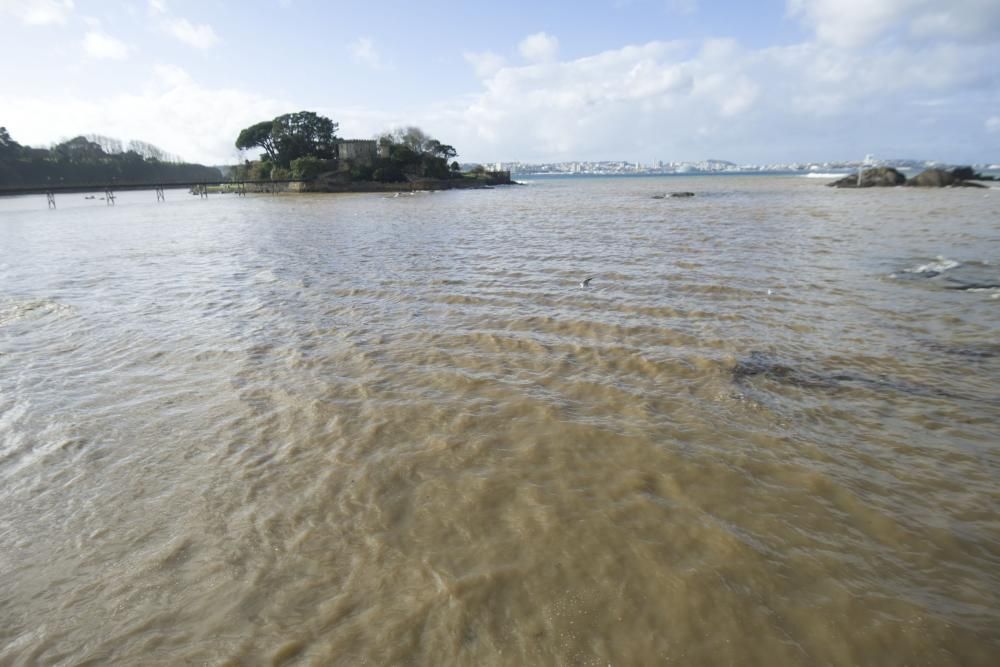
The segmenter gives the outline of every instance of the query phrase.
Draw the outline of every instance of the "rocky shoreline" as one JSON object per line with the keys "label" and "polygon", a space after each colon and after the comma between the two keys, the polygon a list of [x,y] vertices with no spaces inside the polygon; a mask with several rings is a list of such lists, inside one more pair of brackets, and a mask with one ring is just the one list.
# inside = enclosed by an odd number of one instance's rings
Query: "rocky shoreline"
{"label": "rocky shoreline", "polygon": [[430,191],[458,189],[486,189],[501,185],[516,185],[508,175],[489,175],[475,178],[463,177],[444,179],[432,179],[424,178],[401,182],[354,181],[345,182],[334,179],[324,179],[322,176],[313,181],[303,182],[297,191],[313,193],[368,193]]}
{"label": "rocky shoreline", "polygon": [[[488,172],[475,176],[466,176],[443,179],[420,178],[399,182],[355,181],[343,178],[342,174],[321,174],[318,178],[310,180],[267,182],[246,185],[244,191],[249,193],[402,193],[424,191],[436,191],[456,189],[488,189],[502,185],[519,185],[510,178],[509,172]],[[238,182],[205,187],[205,193],[233,193],[242,191]],[[193,188],[190,193],[197,194],[201,193],[201,188]]]}
{"label": "rocky shoreline", "polygon": [[949,170],[933,168],[928,169],[908,180],[906,176],[892,167],[877,167],[863,170],[860,175],[855,173],[828,184],[829,187],[848,188],[891,187],[900,186],[923,187],[963,187],[982,188],[989,187],[976,181],[994,181],[995,177],[978,174],[970,167],[959,167]]}

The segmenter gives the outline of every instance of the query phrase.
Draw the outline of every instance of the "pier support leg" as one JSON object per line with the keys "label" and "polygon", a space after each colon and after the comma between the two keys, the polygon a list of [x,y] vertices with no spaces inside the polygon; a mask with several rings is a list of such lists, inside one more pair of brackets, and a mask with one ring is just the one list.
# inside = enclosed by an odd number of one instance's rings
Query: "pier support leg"
{"label": "pier support leg", "polygon": [[53,192],[46,192],[47,204],[47,208],[52,209],[56,209],[56,204],[54,194]]}

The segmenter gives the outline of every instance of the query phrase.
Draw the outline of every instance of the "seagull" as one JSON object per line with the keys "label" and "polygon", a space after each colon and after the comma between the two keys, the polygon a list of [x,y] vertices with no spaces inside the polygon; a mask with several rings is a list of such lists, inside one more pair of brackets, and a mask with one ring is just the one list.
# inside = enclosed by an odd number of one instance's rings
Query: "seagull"
{"label": "seagull", "polygon": [[580,283],[580,287],[583,288],[587,288],[594,277],[595,276],[592,276],[585,279]]}

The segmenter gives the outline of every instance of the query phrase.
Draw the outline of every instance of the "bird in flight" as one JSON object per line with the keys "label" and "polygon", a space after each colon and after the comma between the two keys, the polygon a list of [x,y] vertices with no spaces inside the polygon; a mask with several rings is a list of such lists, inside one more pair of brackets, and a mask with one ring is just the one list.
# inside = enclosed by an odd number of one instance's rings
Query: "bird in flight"
{"label": "bird in flight", "polygon": [[592,276],[585,279],[580,283],[580,287],[583,288],[589,287],[590,283],[594,277],[595,276]]}

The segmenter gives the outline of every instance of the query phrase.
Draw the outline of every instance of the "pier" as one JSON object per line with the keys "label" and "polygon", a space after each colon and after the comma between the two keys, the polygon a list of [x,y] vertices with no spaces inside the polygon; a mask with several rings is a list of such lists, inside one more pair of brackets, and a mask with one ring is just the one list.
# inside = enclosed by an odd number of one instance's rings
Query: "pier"
{"label": "pier", "polygon": [[296,181],[292,178],[282,180],[252,180],[230,181],[223,180],[211,181],[129,183],[99,183],[68,185],[0,186],[0,196],[45,195],[47,208],[56,209],[56,194],[101,193],[107,206],[114,206],[117,196],[115,192],[148,190],[154,192],[157,202],[166,202],[166,190],[186,189],[202,198],[208,198],[209,188],[227,186],[232,188],[229,192],[245,197],[247,186],[257,187],[261,191],[275,193],[277,185],[286,185]]}

